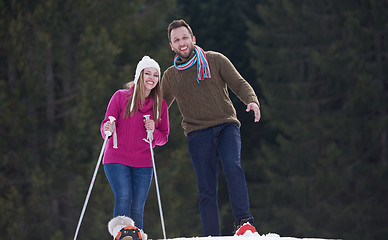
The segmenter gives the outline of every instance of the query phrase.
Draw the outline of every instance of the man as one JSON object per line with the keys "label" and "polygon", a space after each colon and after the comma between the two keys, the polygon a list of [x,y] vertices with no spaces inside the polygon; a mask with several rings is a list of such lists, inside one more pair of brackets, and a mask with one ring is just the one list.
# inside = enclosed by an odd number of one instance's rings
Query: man
{"label": "man", "polygon": [[[204,236],[220,236],[220,228],[218,206],[218,158],[220,159],[223,172],[226,178],[232,210],[235,220],[235,232],[245,223],[253,223],[254,219],[250,211],[247,187],[244,173],[240,161],[241,146],[240,131],[240,123],[236,116],[236,112],[228,95],[228,86],[247,106],[247,112],[253,109],[256,123],[260,120],[259,101],[253,89],[241,76],[229,60],[222,54],[211,51],[205,52],[195,44],[196,40],[190,27],[184,20],[175,20],[168,26],[168,37],[171,48],[176,54],[173,65],[166,70],[162,79],[163,96],[169,107],[175,99],[183,117],[182,126],[187,137],[189,152],[197,178],[197,184],[199,191],[199,206]],[[257,232],[252,226],[251,230]]]}

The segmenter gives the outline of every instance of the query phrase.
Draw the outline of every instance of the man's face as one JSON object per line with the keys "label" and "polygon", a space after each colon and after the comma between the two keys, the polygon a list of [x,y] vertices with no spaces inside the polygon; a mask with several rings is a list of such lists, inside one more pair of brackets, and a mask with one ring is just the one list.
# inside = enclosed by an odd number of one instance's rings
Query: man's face
{"label": "man's face", "polygon": [[192,51],[194,50],[195,39],[194,35],[193,38],[186,27],[182,26],[183,27],[176,28],[171,31],[170,36],[171,41],[170,43],[171,49],[183,59],[187,59]]}

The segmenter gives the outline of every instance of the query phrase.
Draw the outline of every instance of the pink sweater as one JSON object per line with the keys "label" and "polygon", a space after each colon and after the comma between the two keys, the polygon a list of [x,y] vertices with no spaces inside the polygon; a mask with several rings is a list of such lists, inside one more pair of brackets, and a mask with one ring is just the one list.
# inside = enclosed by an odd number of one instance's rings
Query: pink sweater
{"label": "pink sweater", "polygon": [[[109,121],[108,117],[112,116],[116,118],[115,125],[116,125],[117,141],[118,148],[113,148],[113,138],[109,137],[106,147],[103,160],[103,164],[110,163],[120,163],[128,166],[137,167],[152,167],[152,161],[149,143],[146,142],[142,139],[147,137],[146,130],[144,124],[144,119],[143,115],[150,115],[150,118],[153,119],[152,108],[153,99],[146,98],[144,103],[135,115],[125,118],[125,110],[130,94],[132,95],[133,88],[127,90],[119,90],[115,92],[110,101],[103,121],[102,121],[100,130],[103,138],[105,138],[105,134],[103,130],[103,126],[105,122]],[[161,112],[161,122],[155,122],[155,129],[153,135],[153,148],[156,145],[163,145],[168,141],[169,127],[168,109],[165,101],[163,99]]]}

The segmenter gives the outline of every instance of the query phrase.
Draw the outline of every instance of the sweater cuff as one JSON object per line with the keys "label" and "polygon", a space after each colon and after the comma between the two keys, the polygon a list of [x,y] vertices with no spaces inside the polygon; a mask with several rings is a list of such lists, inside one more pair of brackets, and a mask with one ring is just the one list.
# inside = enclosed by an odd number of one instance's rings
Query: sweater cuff
{"label": "sweater cuff", "polygon": [[255,96],[251,96],[247,98],[249,99],[248,100],[246,104],[247,105],[252,102],[256,103],[260,109],[260,104],[257,97]]}

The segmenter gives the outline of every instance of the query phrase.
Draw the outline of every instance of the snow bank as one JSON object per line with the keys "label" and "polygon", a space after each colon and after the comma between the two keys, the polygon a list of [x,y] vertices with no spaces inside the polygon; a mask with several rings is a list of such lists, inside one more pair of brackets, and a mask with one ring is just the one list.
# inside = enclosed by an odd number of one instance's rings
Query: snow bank
{"label": "snow bank", "polygon": [[[183,237],[170,239],[173,240],[327,240],[329,239],[315,238],[305,238],[285,237],[281,237],[277,234],[271,233],[267,234],[260,235],[256,234],[252,234],[247,236],[246,235],[242,236],[232,236],[208,237],[203,237],[185,238]],[[337,240],[339,240],[340,239],[335,239]],[[330,239],[333,240],[335,240],[334,239]]]}

